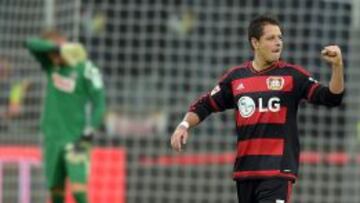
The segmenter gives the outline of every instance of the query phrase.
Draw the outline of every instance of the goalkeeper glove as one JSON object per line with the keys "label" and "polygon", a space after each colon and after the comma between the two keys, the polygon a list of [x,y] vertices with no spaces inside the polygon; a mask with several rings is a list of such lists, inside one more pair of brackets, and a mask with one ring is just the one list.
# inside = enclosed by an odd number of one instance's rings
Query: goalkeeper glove
{"label": "goalkeeper glove", "polygon": [[75,66],[79,63],[84,61],[87,57],[87,54],[85,49],[82,44],[78,43],[66,43],[60,46],[60,54],[61,56],[67,64],[71,66]]}
{"label": "goalkeeper glove", "polygon": [[79,139],[73,142],[68,143],[65,147],[66,153],[66,160],[73,164],[80,163],[85,161],[87,162],[89,157],[89,153],[91,149],[92,145],[92,140],[94,135],[94,131],[92,127],[87,127],[83,132],[83,133]]}
{"label": "goalkeeper glove", "polygon": [[92,141],[94,136],[94,129],[91,127],[87,127],[83,132],[83,133],[80,139],[81,141],[91,144]]}
{"label": "goalkeeper glove", "polygon": [[69,143],[65,146],[66,154],[66,160],[70,162],[71,163],[79,163],[88,160],[89,153],[91,149],[92,143],[92,133],[90,134],[82,135],[79,139],[73,142]]}
{"label": "goalkeeper glove", "polygon": [[86,128],[80,138],[73,143],[70,144],[67,148],[69,151],[75,154],[83,153],[88,151],[91,147],[94,134],[94,130],[93,129],[89,127],[90,128]]}

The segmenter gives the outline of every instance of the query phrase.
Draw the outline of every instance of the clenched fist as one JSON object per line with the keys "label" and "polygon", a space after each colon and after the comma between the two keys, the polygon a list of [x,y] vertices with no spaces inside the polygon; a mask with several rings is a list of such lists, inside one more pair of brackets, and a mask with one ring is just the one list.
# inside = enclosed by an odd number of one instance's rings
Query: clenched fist
{"label": "clenched fist", "polygon": [[342,61],[343,63],[342,56],[342,55],[340,47],[336,45],[332,45],[324,47],[322,51],[321,52],[322,58],[327,62],[333,65],[338,66],[342,66]]}

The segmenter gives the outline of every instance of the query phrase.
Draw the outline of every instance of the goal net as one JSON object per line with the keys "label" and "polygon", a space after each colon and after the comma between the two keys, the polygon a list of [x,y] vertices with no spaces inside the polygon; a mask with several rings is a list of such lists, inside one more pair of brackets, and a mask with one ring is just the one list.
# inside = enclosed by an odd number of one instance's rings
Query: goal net
{"label": "goal net", "polygon": [[[6,88],[10,82],[28,80],[34,85],[27,92],[30,99],[24,106],[23,116],[3,120],[0,124],[0,142],[3,149],[0,154],[0,201],[7,202],[30,196],[31,202],[45,198],[44,182],[40,162],[31,167],[28,180],[24,169],[21,176],[20,165],[5,164],[2,160],[6,160],[17,147],[29,147],[26,155],[30,161],[37,156],[39,146],[38,125],[43,95],[44,83],[38,66],[23,48],[22,43],[26,37],[38,34],[46,25],[54,24],[69,35],[85,44],[93,61],[101,68],[106,85],[108,113],[105,120],[103,133],[95,138],[94,166],[92,170],[91,188],[108,188],[90,197],[92,202],[125,202],[129,203],[150,202],[199,203],[236,202],[235,183],[231,180],[236,138],[234,131],[233,112],[229,112],[213,115],[191,132],[191,137],[182,153],[175,153],[170,148],[169,139],[172,131],[181,120],[190,103],[204,92],[212,89],[218,78],[226,69],[239,64],[251,57],[246,31],[248,23],[255,15],[270,13],[278,17],[284,28],[284,60],[305,66],[316,79],[327,85],[330,78],[330,69],[320,58],[320,49],[327,44],[339,44],[342,48],[346,69],[346,92],[344,103],[340,108],[330,109],[301,103],[298,120],[302,154],[299,181],[294,185],[293,203],[358,203],[360,199],[360,121],[359,115],[360,87],[359,54],[360,48],[360,1],[340,0],[237,0],[196,0],[125,0],[117,1],[113,0],[53,1],[53,8],[44,0],[21,1],[17,0],[1,2],[0,13],[0,57],[1,71],[9,72],[9,76],[0,78]],[[9,88],[0,92],[2,113],[8,108]],[[21,183],[25,179],[31,186],[30,195]],[[48,17],[56,13],[54,18]]]}
{"label": "goal net", "polygon": [[17,202],[22,203],[41,202],[45,202],[46,194],[44,176],[44,172],[42,168],[40,147],[41,139],[39,128],[39,121],[42,108],[42,104],[45,80],[39,66],[24,47],[25,41],[28,37],[38,36],[42,32],[53,27],[73,39],[76,39],[79,31],[80,1],[76,0],[65,3],[61,1],[51,0],[32,0],[28,1],[20,0],[3,0],[0,4],[0,28],[1,32],[0,39],[0,117],[0,203],[5,202]]}

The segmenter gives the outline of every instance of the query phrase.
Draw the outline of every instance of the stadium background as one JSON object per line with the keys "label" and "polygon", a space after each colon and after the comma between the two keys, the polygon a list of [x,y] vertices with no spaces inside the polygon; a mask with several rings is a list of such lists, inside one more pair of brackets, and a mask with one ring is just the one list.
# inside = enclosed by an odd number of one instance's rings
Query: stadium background
{"label": "stadium background", "polygon": [[235,141],[232,111],[211,117],[199,127],[192,132],[192,136],[182,155],[170,151],[169,138],[172,130],[181,119],[189,104],[200,94],[212,88],[224,70],[245,60],[251,56],[246,36],[246,26],[251,18],[261,13],[272,13],[279,17],[285,28],[285,49],[283,58],[291,62],[301,64],[313,73],[315,78],[323,82],[328,82],[330,71],[320,59],[319,52],[324,45],[335,43],[342,47],[346,68],[346,94],[344,104],[338,109],[331,110],[306,104],[301,105],[299,120],[302,149],[300,177],[294,188],[293,203],[360,203],[360,120],[359,116],[360,42],[360,0],[354,0],[205,0],[83,0],[64,1],[56,0],[1,0],[0,5],[0,114],[0,202],[45,202],[44,180],[39,150],[41,142],[38,124],[44,92],[44,79],[37,64],[23,47],[26,37],[35,36],[48,27],[54,26],[71,37],[84,43],[92,59],[102,70],[107,90],[108,113],[102,132],[96,137],[91,180],[92,202],[125,202],[129,203],[152,202],[195,203],[236,202],[235,189],[231,177],[233,153]]}

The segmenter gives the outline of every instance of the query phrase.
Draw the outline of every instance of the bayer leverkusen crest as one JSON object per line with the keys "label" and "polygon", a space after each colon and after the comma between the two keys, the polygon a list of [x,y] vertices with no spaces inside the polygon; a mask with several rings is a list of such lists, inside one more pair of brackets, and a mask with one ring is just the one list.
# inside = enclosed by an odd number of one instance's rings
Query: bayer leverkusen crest
{"label": "bayer leverkusen crest", "polygon": [[271,90],[279,90],[283,89],[283,88],[285,81],[283,77],[272,76],[272,77],[267,78],[266,82],[267,84],[268,89]]}

